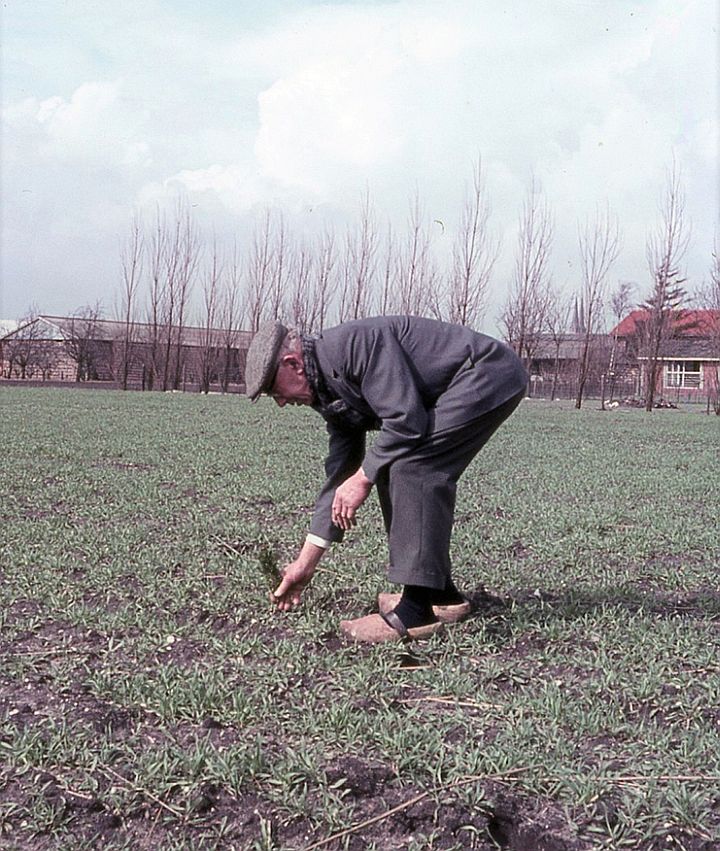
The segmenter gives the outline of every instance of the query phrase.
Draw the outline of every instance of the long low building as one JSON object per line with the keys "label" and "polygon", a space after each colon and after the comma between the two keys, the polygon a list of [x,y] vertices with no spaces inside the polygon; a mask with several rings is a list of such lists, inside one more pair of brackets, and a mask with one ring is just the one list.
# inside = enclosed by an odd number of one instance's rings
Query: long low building
{"label": "long low building", "polygon": [[[105,320],[86,310],[71,317],[42,314],[22,323],[0,321],[0,379],[39,382],[104,382],[111,386],[162,390],[185,389],[243,391],[245,359],[253,333],[240,330]],[[720,310],[679,311],[660,351],[656,391],[658,396],[674,402],[699,402],[705,399],[717,406],[720,389]],[[592,335],[587,395],[609,394],[614,398],[642,397],[646,391],[646,364],[644,330],[647,314],[642,310],[633,310],[608,334]],[[575,332],[555,336],[540,334],[530,360],[530,395],[571,397],[576,393],[577,366],[584,343],[584,334]]]}
{"label": "long low building", "polygon": [[218,384],[223,390],[243,390],[245,358],[253,333],[239,330],[115,321],[98,318],[90,314],[67,317],[41,314],[8,330],[7,325],[0,330],[0,376],[4,379],[53,382],[101,381],[119,386],[147,389],[186,389],[190,386],[205,390]]}

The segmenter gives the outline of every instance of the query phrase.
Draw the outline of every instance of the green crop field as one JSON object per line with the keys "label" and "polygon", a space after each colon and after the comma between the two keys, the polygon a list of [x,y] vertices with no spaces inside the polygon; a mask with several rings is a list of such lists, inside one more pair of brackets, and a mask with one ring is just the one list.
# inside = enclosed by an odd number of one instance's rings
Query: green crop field
{"label": "green crop field", "polygon": [[0,391],[0,843],[2,849],[377,849],[687,849],[720,849],[720,421],[697,412],[582,409],[527,400],[475,461],[461,483],[453,548],[456,579],[478,604],[475,616],[426,644],[358,647],[339,639],[338,620],[372,611],[387,555],[376,497],[363,507],[360,525],[323,562],[301,612],[277,615],[268,604],[271,562],[290,559],[305,534],[326,448],[322,421],[312,412],[232,397],[6,388]]}

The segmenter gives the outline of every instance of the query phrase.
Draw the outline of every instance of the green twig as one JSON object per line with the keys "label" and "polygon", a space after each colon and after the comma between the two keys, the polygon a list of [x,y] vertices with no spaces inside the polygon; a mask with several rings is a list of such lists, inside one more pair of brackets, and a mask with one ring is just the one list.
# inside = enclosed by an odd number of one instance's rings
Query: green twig
{"label": "green twig", "polygon": [[217,537],[213,538],[226,550],[239,557],[246,557],[250,554],[256,555],[261,572],[273,591],[282,580],[282,575],[276,554],[271,543],[266,539],[243,544],[239,547]]}
{"label": "green twig", "polygon": [[261,545],[258,557],[258,561],[262,572],[266,578],[270,586],[272,591],[278,586],[282,579],[282,574],[280,570],[277,557],[268,544]]}

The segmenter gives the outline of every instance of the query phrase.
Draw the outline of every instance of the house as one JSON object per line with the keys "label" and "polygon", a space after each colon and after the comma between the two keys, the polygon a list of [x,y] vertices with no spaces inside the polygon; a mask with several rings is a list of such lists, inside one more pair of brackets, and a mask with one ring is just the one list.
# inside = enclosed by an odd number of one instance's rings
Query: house
{"label": "house", "polygon": [[123,322],[102,319],[89,313],[70,317],[40,315],[0,336],[0,379],[64,382],[91,381],[108,382],[114,385],[148,389],[207,389],[212,384],[219,383],[225,391],[232,385],[242,390],[245,358],[253,334],[244,331],[188,326],[180,327],[133,322],[128,325]]}
{"label": "house", "polygon": [[[656,395],[672,402],[714,402],[718,396],[718,376],[720,368],[720,310],[677,310],[673,316],[670,330],[666,339],[662,341],[659,356],[661,367],[657,378]],[[627,360],[636,359],[639,367],[640,394],[644,394],[646,377],[644,367],[648,362],[648,347],[645,332],[648,315],[647,310],[637,309],[628,314],[611,332],[611,336],[618,341],[619,349]]]}
{"label": "house", "polygon": [[[581,332],[567,332],[555,335],[541,334],[536,339],[528,365],[530,378],[529,393],[530,397],[557,398],[577,398],[580,366],[585,344],[585,334]],[[604,398],[608,400],[636,395],[638,388],[637,361],[630,362],[618,348],[616,340],[609,334],[597,333],[590,335],[588,353],[588,369],[583,393],[585,397]]]}

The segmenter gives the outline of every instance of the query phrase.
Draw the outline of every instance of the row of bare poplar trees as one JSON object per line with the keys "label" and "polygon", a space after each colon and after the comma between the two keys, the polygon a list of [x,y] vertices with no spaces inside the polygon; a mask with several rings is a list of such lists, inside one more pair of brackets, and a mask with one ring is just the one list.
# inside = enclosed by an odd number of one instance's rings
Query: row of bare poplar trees
{"label": "row of bare poplar trees", "polygon": [[443,222],[427,222],[418,196],[411,205],[405,233],[399,237],[389,224],[382,232],[368,192],[362,200],[358,222],[341,236],[328,229],[310,241],[291,235],[282,212],[265,211],[257,223],[249,245],[219,248],[216,240],[204,247],[187,203],[179,202],[172,216],[159,211],[150,229],[135,220],[122,254],[123,289],[121,314],[167,324],[181,321],[193,290],[202,292],[200,314],[204,320],[210,312],[219,323],[233,322],[252,332],[266,319],[284,319],[302,331],[320,331],[328,324],[389,312],[432,315],[465,324],[478,324],[485,310],[491,274],[501,245],[489,230],[490,206],[479,162],[466,196],[448,274],[442,273],[433,251],[433,229],[444,228]]}
{"label": "row of bare poplar trees", "polygon": [[[120,317],[127,329],[126,348],[131,346],[134,325],[143,321],[156,357],[148,385],[179,386],[181,359],[170,355],[180,347],[186,325],[202,328],[204,357],[201,384],[207,387],[223,348],[227,353],[236,343],[238,329],[255,331],[264,319],[281,319],[304,331],[321,331],[326,325],[375,314],[404,313],[430,316],[477,327],[487,310],[492,274],[501,246],[490,226],[491,207],[480,160],[467,189],[450,255],[443,270],[433,250],[433,234],[445,224],[427,221],[418,196],[412,201],[404,233],[395,233],[390,225],[382,230],[368,193],[363,196],[358,222],[340,237],[328,229],[311,241],[291,234],[282,213],[267,211],[260,217],[248,246],[220,247],[216,240],[205,246],[188,204],[180,201],[172,215],[158,211],[151,228],[136,219],[122,253],[122,285]],[[619,221],[606,205],[578,226],[579,275],[573,293],[561,292],[552,279],[551,259],[555,227],[548,201],[534,179],[520,211],[513,272],[498,321],[505,338],[528,363],[551,340],[558,349],[569,330],[580,335],[576,406],[580,408],[594,355],[594,341],[604,329],[610,307],[616,323],[634,306],[634,295],[647,312],[642,347],[649,357],[647,380],[651,407],[663,343],[672,332],[673,320],[689,299],[681,269],[689,238],[680,173],[674,162],[669,169],[659,219],[646,241],[650,283],[643,293],[634,294],[632,284],[622,282],[614,293],[607,292],[621,244]],[[718,300],[717,257],[707,301]]]}

